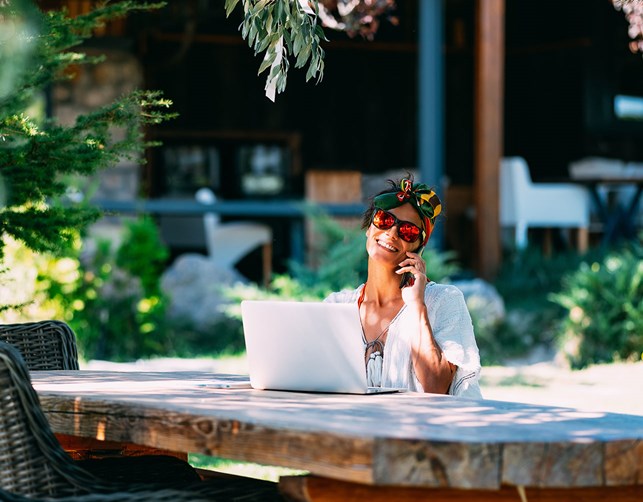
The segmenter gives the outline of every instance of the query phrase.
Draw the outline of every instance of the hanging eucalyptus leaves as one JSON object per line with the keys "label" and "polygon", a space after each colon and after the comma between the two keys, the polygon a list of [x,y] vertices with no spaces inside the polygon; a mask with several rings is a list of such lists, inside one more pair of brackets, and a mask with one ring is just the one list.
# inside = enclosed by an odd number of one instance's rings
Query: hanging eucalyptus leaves
{"label": "hanging eucalyptus leaves", "polygon": [[[257,74],[269,70],[265,87],[266,96],[274,102],[275,94],[283,92],[286,86],[287,73],[290,65],[289,57],[295,58],[295,68],[303,68],[308,62],[308,69],[306,73],[306,82],[315,77],[318,83],[322,78],[324,66],[324,51],[320,45],[321,40],[326,40],[324,32],[319,21],[319,8],[318,1],[298,0],[241,0],[244,16],[240,29],[243,39],[248,41],[249,46],[254,49],[255,55],[266,51]],[[226,15],[229,17],[239,3],[239,0],[225,0]]]}

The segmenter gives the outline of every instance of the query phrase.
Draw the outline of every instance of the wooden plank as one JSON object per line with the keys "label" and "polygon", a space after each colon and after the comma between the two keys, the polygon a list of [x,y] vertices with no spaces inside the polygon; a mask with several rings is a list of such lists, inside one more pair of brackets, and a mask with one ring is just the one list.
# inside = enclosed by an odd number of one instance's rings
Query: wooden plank
{"label": "wooden plank", "polygon": [[457,254],[459,261],[465,265],[471,267],[475,259],[474,222],[474,192],[472,186],[460,185],[449,185],[446,190],[446,194],[443,200],[443,210],[446,217],[444,222],[445,228],[446,242],[448,249],[453,249]]}
{"label": "wooden plank", "polygon": [[624,440],[606,444],[604,455],[605,458],[604,467],[605,484],[612,486],[619,485],[643,485],[643,441],[639,440]]}
{"label": "wooden plank", "polygon": [[187,414],[171,413],[156,415],[143,408],[138,408],[132,414],[126,407],[110,404],[108,416],[104,405],[92,406],[92,411],[83,412],[77,411],[73,425],[69,420],[69,407],[59,404],[55,412],[46,404],[46,414],[53,430],[86,438],[102,437],[108,442],[128,442],[156,448],[195,453],[305,470],[313,470],[320,475],[365,483],[372,483],[372,441],[368,439],[351,438],[322,434],[277,430],[231,420],[217,420],[210,417]]}
{"label": "wooden plank", "polygon": [[187,453],[171,451],[132,443],[109,441],[100,441],[94,438],[80,437],[74,436],[67,434],[56,434],[56,437],[63,448],[74,460],[80,460],[93,459],[105,457],[122,456],[163,455],[173,456],[182,460],[187,461],[188,457]]}
{"label": "wooden plank", "polygon": [[497,488],[500,477],[501,447],[497,444],[468,444],[465,449],[461,444],[449,442],[433,442],[389,440],[377,442],[374,458],[374,480],[376,484],[384,485],[393,484],[415,486],[469,488],[473,487],[486,489]]}
{"label": "wooden plank", "polygon": [[503,110],[504,88],[504,40],[505,0],[476,0],[475,116],[474,145],[476,214],[477,268],[480,276],[487,279],[494,278],[500,264],[501,258],[499,214],[499,170],[500,160],[503,154]]}
{"label": "wooden plank", "polygon": [[603,445],[599,443],[537,443],[508,444],[504,446],[503,454],[502,483],[510,485],[519,485],[535,487],[542,487],[549,486],[558,487],[573,486],[578,487],[603,485]]}
{"label": "wooden plank", "polygon": [[344,502],[351,501],[386,502],[415,502],[423,500],[434,502],[488,502],[492,501],[505,502],[600,502],[606,501],[640,502],[643,492],[643,487],[583,488],[566,489],[562,488],[549,488],[545,489],[504,486],[496,490],[428,488],[400,487],[401,486],[384,487],[363,485],[321,478],[316,476],[287,476],[279,478],[279,490],[291,500],[298,502]]}

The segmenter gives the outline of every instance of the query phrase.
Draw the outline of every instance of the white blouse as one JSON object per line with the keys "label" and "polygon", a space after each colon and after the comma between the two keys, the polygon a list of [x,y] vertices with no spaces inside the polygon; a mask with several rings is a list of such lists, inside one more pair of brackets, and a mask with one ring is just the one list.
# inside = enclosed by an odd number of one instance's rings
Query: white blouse
{"label": "white blouse", "polygon": [[[472,322],[462,292],[453,285],[446,285],[429,282],[425,289],[425,301],[434,338],[448,361],[457,366],[448,394],[477,399],[482,398],[479,383],[481,369],[478,348],[475,340]],[[381,373],[381,386],[403,388],[417,392],[425,392],[414,371],[411,356],[411,339],[417,335],[417,320],[408,313],[408,309],[403,309],[400,314],[390,325],[385,345]],[[356,303],[365,284],[363,284],[353,291],[348,290],[332,293],[324,301],[333,303]]]}

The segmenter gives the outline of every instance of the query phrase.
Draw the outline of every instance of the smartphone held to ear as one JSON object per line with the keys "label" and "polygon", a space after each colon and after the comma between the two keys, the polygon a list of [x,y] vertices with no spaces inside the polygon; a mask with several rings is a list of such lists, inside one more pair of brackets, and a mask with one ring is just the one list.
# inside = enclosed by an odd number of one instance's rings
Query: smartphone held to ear
{"label": "smartphone held to ear", "polygon": [[400,283],[400,289],[401,289],[408,286],[413,286],[413,285],[415,281],[415,277],[409,272],[405,272],[402,276]]}
{"label": "smartphone held to ear", "polygon": [[[401,289],[408,286],[413,286],[414,282],[415,282],[415,278],[413,274],[409,272],[405,272],[402,276],[402,278],[400,282],[400,289]],[[418,254],[421,258],[424,248],[425,247],[420,247],[417,251]]]}

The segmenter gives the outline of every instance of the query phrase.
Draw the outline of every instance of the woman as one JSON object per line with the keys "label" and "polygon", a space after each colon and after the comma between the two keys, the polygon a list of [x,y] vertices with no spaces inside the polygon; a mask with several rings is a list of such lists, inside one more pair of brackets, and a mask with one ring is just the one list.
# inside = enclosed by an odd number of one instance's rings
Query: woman
{"label": "woman", "polygon": [[373,197],[370,207],[364,214],[363,227],[366,231],[368,260],[368,277],[366,282],[353,291],[344,291],[332,294],[324,301],[340,303],[357,303],[360,313],[369,386],[406,388],[411,391],[450,394],[481,399],[479,384],[480,364],[470,316],[462,293],[454,286],[437,284],[427,279],[424,261],[421,254],[432,232],[435,220],[441,210],[440,200],[428,186],[414,182],[410,176],[396,183],[389,180],[390,188]]}

